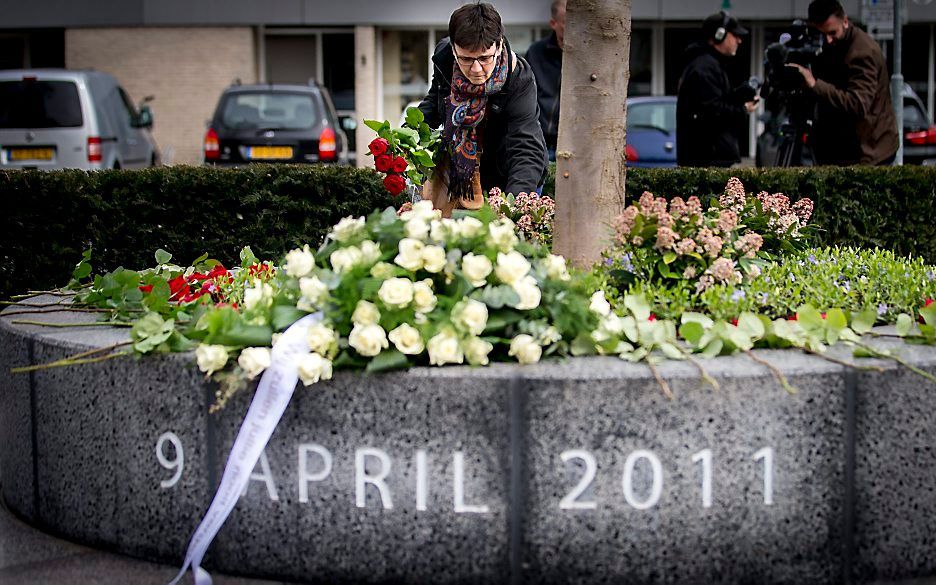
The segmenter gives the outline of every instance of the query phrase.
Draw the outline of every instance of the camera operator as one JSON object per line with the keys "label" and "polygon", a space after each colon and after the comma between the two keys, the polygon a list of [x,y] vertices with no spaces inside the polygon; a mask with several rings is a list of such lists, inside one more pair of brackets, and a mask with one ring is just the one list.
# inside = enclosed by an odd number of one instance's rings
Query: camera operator
{"label": "camera operator", "polygon": [[732,91],[726,69],[727,60],[733,58],[748,31],[740,25],[736,19],[722,11],[706,18],[702,25],[703,40],[692,44],[686,49],[687,65],[680,78],[677,102],[677,161],[680,166],[713,166],[728,167],[740,162],[738,131],[757,104],[756,90],[747,86]]}
{"label": "camera operator", "polygon": [[811,25],[823,34],[827,44],[816,62],[814,71],[793,63],[787,65],[797,69],[803,77],[804,84],[816,98],[816,114],[812,136],[812,150],[818,164],[847,165],[861,164],[884,165],[893,163],[898,147],[899,136],[889,88],[889,79],[885,59],[879,46],[869,35],[851,24],[841,4],[836,0],[814,0],[808,7],[808,18]]}

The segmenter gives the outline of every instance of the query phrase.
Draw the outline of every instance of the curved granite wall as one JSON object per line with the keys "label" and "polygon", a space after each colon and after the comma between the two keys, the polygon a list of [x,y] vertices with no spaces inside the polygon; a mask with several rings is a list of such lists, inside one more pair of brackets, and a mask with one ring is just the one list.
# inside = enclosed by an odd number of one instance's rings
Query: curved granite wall
{"label": "curved granite wall", "polygon": [[[584,358],[531,366],[449,367],[373,376],[343,373],[330,382],[298,389],[243,498],[207,554],[206,567],[221,571],[319,582],[687,583],[710,582],[838,583],[936,574],[936,385],[887,362],[883,373],[856,371],[793,351],[758,351],[791,379],[799,394],[784,393],[765,367],[742,355],[705,362],[722,387],[717,391],[702,383],[691,364],[670,362],[658,367],[676,394],[675,402],[664,398],[648,367],[611,358]],[[209,504],[250,397],[244,392],[219,413],[207,414],[215,388],[203,379],[187,354],[0,375],[0,461],[6,505],[35,525],[77,541],[141,557],[180,564],[189,537]],[[0,369],[44,362],[125,339],[128,330],[93,327],[54,329],[14,324],[13,308],[0,319]],[[905,359],[936,373],[936,348],[900,346]],[[82,315],[56,313],[23,319],[80,322]]]}

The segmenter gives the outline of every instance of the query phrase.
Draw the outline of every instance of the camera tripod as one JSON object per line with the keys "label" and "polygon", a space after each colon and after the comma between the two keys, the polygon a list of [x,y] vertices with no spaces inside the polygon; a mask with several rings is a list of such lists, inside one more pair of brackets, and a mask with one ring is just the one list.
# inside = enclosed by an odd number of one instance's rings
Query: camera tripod
{"label": "camera tripod", "polygon": [[809,131],[807,125],[799,125],[787,122],[782,125],[780,130],[781,140],[776,159],[776,166],[780,167],[803,166],[804,153],[808,154],[809,160],[814,160],[808,142]]}

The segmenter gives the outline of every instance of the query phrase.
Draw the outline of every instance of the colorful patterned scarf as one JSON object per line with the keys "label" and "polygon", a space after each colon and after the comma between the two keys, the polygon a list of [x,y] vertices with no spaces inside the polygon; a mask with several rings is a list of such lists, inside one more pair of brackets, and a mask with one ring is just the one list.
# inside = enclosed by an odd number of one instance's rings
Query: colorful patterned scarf
{"label": "colorful patterned scarf", "polygon": [[472,195],[472,178],[476,170],[479,156],[480,125],[485,115],[488,97],[501,91],[506,81],[509,69],[508,48],[505,43],[491,75],[482,85],[474,85],[464,75],[456,62],[454,66],[451,90],[446,106],[443,137],[447,142],[447,149],[449,156],[448,188],[450,202],[462,198],[469,199]]}

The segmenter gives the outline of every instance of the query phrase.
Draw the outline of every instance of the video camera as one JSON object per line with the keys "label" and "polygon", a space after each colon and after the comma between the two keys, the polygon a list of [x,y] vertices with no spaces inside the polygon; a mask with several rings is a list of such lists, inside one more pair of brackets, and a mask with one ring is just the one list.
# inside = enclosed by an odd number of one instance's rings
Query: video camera
{"label": "video camera", "polygon": [[788,91],[800,88],[802,84],[802,76],[796,69],[785,66],[792,63],[811,69],[823,49],[822,36],[819,32],[812,29],[802,20],[794,20],[788,31],[781,34],[779,42],[770,43],[765,51],[765,69],[767,82],[774,90]]}

